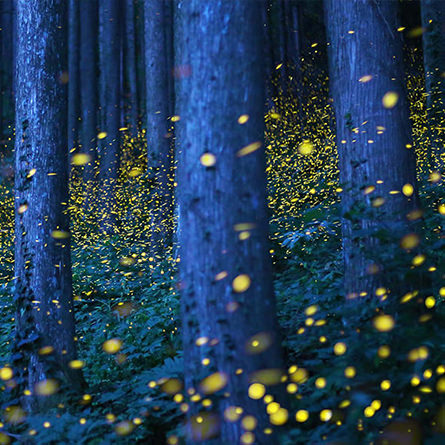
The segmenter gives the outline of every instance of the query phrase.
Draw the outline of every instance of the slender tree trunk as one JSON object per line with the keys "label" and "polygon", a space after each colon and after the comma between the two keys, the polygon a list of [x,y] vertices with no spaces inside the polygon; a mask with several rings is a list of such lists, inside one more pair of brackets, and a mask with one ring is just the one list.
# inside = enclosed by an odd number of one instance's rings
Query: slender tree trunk
{"label": "slender tree trunk", "polygon": [[276,86],[274,83],[275,69],[276,66],[274,58],[270,16],[270,1],[266,1],[262,9],[263,35],[263,39],[264,43],[263,48],[263,57],[265,68],[265,99],[266,112],[274,107],[273,99],[278,93]]}
{"label": "slender tree trunk", "polygon": [[4,0],[1,5],[1,18],[0,25],[1,29],[0,34],[1,56],[2,63],[1,70],[0,106],[1,110],[0,119],[1,119],[0,140],[12,133],[11,128],[7,128],[12,124],[14,113],[13,90],[13,7],[12,0]]}
{"label": "slender tree trunk", "polygon": [[300,39],[299,12],[299,5],[297,0],[270,0],[265,3],[264,13],[264,17],[266,40],[266,55],[265,59],[269,70],[268,75],[272,80],[272,84],[270,89],[272,94],[275,98],[282,94],[287,98],[288,94],[296,95],[301,93]]}
{"label": "slender tree trunk", "polygon": [[12,92],[14,99],[14,104],[15,102],[16,80],[16,65],[17,43],[17,5],[15,0],[11,0],[12,12],[12,61],[13,67],[12,69],[13,73]]}
{"label": "slender tree trunk", "polygon": [[[167,72],[168,94],[169,116],[173,116],[175,112],[175,86],[173,73],[174,59],[174,20],[173,16],[174,12],[173,10],[174,2],[175,1],[167,0],[165,6],[165,42],[166,46],[167,68]],[[174,139],[170,136],[171,141]]]}
{"label": "slender tree trunk", "polygon": [[79,86],[80,78],[79,64],[80,56],[79,46],[80,42],[79,13],[79,0],[69,0],[69,13],[68,68],[69,81],[68,88],[68,149],[78,148],[79,142],[79,136],[80,98],[80,90]]}
{"label": "slender tree trunk", "polygon": [[430,132],[430,140],[432,145],[430,155],[430,159],[432,166],[443,168],[445,163],[444,136],[443,126],[445,117],[444,111],[445,107],[445,80],[444,76],[445,70],[445,2],[441,0],[421,0],[421,5],[422,25],[424,29],[423,38],[424,69],[425,71],[425,83],[427,95],[427,110]]}
{"label": "slender tree trunk", "polygon": [[130,132],[132,136],[136,136],[138,133],[138,113],[137,80],[136,47],[135,5],[135,0],[126,0],[125,7],[125,32],[124,41],[125,47],[124,51],[125,65],[125,85],[126,107],[127,111],[126,116],[126,120],[127,124],[130,128]]}
{"label": "slender tree trunk", "polygon": [[286,34],[284,28],[285,21],[284,0],[272,0],[270,3],[270,15],[271,37],[273,44],[273,55],[274,59],[275,67],[279,64],[283,64],[284,66],[286,55]]}
{"label": "slender tree trunk", "polygon": [[301,65],[300,58],[301,54],[300,41],[300,23],[299,16],[300,6],[298,0],[282,0],[283,4],[284,18],[284,23],[283,30],[285,34],[285,73],[288,86],[288,91],[296,94],[301,93]]}
{"label": "slender tree trunk", "polygon": [[136,64],[137,68],[136,72],[137,76],[137,85],[138,93],[137,91],[138,107],[138,123],[140,127],[145,126],[146,120],[145,104],[146,92],[145,61],[145,53],[144,10],[145,0],[135,0],[135,13],[136,41]]}
{"label": "slender tree trunk", "polygon": [[151,212],[151,246],[153,253],[160,254],[171,241],[172,194],[169,179],[171,167],[171,133],[169,133],[171,105],[171,85],[170,79],[172,63],[168,56],[172,56],[170,49],[171,41],[169,37],[171,30],[171,12],[171,2],[163,0],[145,0],[144,18],[145,22],[145,43],[147,130],[148,171],[155,180]]}
{"label": "slender tree trunk", "polygon": [[98,5],[97,0],[81,0],[80,5],[80,30],[81,34],[80,43],[80,61],[82,69],[80,71],[80,81],[82,128],[81,138],[82,144],[82,152],[89,155],[91,160],[84,168],[84,181],[87,183],[94,182],[95,176],[95,169],[97,158],[97,139],[98,89],[97,83],[98,77],[97,69],[98,21]]}
{"label": "slender tree trunk", "polygon": [[120,24],[121,16],[120,0],[100,0],[101,15],[100,52],[101,86],[102,90],[100,95],[103,102],[101,103],[103,120],[101,131],[106,133],[106,137],[102,140],[100,162],[100,188],[102,195],[101,199],[103,212],[101,219],[101,227],[103,231],[110,234],[114,232],[117,217],[116,213],[116,186],[119,168],[120,144],[120,134],[119,130],[121,121],[120,105],[121,101],[120,95],[121,87],[121,28]]}
{"label": "slender tree trunk", "polygon": [[[5,120],[6,122],[4,108],[5,85],[5,70],[3,66],[0,70],[0,148],[4,143],[3,139],[5,132]],[[1,25],[0,32],[0,52],[3,61],[4,54],[5,32],[3,28],[4,16],[4,4],[0,4],[0,27]]]}
{"label": "slender tree trunk", "polygon": [[[218,373],[225,396],[213,399],[214,407],[210,413],[197,415],[196,404],[191,408],[188,432],[189,444],[214,436],[215,440],[203,443],[224,444],[239,444],[243,431],[239,421],[225,421],[223,413],[235,406],[242,407],[244,415],[253,415],[258,422],[255,432],[255,444],[276,444],[274,437],[263,435],[263,429],[271,425],[265,417],[264,402],[247,397],[249,382],[262,379],[256,373],[260,370],[282,367],[280,344],[278,337],[268,247],[268,218],[266,204],[263,107],[264,99],[264,86],[262,34],[262,3],[254,0],[238,2],[227,0],[204,2],[200,0],[183,0],[178,3],[176,24],[176,66],[183,67],[184,74],[176,83],[177,112],[181,117],[177,132],[179,144],[178,179],[178,197],[180,212],[180,267],[186,391],[196,390],[201,395],[214,392],[202,379],[213,373]],[[236,121],[244,113],[250,117],[242,126]],[[202,366],[204,357],[210,360],[210,366]]]}
{"label": "slender tree trunk", "polygon": [[[325,11],[330,51],[329,55],[331,88],[336,116],[337,140],[340,168],[340,181],[343,188],[342,203],[345,216],[342,227],[345,271],[345,291],[350,297],[360,295],[374,296],[375,289],[381,284],[386,265],[381,264],[375,265],[370,257],[374,252],[378,242],[370,233],[380,227],[390,228],[395,231],[399,226],[402,233],[408,230],[406,214],[416,207],[416,190],[415,156],[412,144],[408,105],[405,88],[401,34],[397,32],[397,2],[376,0],[325,0]],[[415,188],[410,198],[400,192],[407,183]],[[382,104],[385,96],[386,107]]]}
{"label": "slender tree trunk", "polygon": [[[67,3],[63,0],[17,0],[17,42],[16,151],[16,181],[15,185],[16,201],[16,240],[15,261],[17,318],[16,347],[23,355],[15,356],[20,368],[20,382],[35,393],[37,382],[51,378],[65,379],[75,387],[79,387],[81,380],[80,374],[69,367],[68,363],[76,357],[72,295],[69,225],[67,210],[68,202],[68,151],[66,147],[67,123],[67,87],[62,75],[67,69]],[[39,348],[44,346],[53,347],[53,353],[48,356],[39,354]]]}

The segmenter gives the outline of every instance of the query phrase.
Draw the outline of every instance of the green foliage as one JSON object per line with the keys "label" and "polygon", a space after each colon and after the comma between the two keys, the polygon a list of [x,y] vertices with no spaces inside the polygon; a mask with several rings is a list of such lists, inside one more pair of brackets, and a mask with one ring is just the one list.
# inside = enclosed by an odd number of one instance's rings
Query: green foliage
{"label": "green foliage", "polygon": [[[348,301],[344,296],[341,277],[342,263],[340,234],[334,216],[332,221],[320,221],[316,208],[303,213],[297,226],[304,228],[284,234],[282,245],[291,250],[286,253],[288,268],[280,274],[276,283],[276,289],[289,366],[295,365],[308,371],[309,377],[291,397],[292,413],[302,410],[309,411],[309,420],[295,423],[286,434],[285,444],[306,443],[318,443],[327,440],[345,444],[374,443],[376,439],[393,437],[394,443],[411,443],[407,430],[418,431],[427,443],[443,440],[444,427],[445,353],[443,326],[445,320],[444,289],[443,284],[445,265],[443,226],[444,216],[437,211],[445,199],[442,182],[429,183],[422,189],[422,205],[424,210],[421,231],[424,235],[416,248],[405,250],[400,247],[400,238],[395,225],[379,232],[380,245],[370,256],[385,263],[386,273],[400,281],[408,291],[401,294],[399,289],[387,289],[378,296],[362,297]],[[381,314],[389,315],[395,323],[393,330],[381,331],[376,317]],[[339,342],[346,346],[346,353],[337,355],[333,347]],[[329,410],[330,421],[322,421],[319,414],[324,410]],[[316,219],[312,222],[308,215],[313,215]],[[389,380],[389,389],[383,382]],[[387,349],[391,353],[385,357]]]}
{"label": "green foliage", "polygon": [[[172,397],[159,389],[165,378],[182,377],[181,344],[178,331],[178,295],[174,281],[174,263],[165,261],[151,268],[144,262],[153,263],[146,257],[142,246],[128,247],[123,239],[113,238],[104,243],[87,247],[73,246],[73,272],[79,358],[84,364],[83,370],[87,385],[83,395],[62,387],[60,391],[63,395],[62,405],[39,415],[27,416],[17,424],[8,423],[7,431],[32,438],[39,444],[78,442],[88,444],[128,443],[143,439],[147,443],[161,443],[166,432],[174,429],[182,415]],[[13,330],[13,309],[8,287],[2,288],[3,322],[0,329],[1,363],[5,366],[9,360],[9,353]],[[112,355],[103,350],[104,342],[110,339],[119,339],[122,343],[121,349]],[[11,392],[4,387],[0,399],[3,409],[11,405]]]}

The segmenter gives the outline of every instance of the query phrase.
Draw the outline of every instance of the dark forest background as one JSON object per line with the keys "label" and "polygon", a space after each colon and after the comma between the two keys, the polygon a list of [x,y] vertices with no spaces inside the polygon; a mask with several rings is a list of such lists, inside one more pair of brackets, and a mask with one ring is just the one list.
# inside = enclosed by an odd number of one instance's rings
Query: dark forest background
{"label": "dark forest background", "polygon": [[440,445],[445,441],[445,233],[444,148],[445,0],[1,0],[0,9],[0,444],[198,444],[309,444]]}

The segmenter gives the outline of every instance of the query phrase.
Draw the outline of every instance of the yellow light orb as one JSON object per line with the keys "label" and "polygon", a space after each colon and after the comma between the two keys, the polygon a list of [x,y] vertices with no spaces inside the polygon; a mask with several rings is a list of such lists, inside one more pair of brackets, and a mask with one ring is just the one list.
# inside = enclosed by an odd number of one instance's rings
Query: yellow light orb
{"label": "yellow light orb", "polygon": [[114,354],[118,352],[121,349],[122,345],[122,340],[121,340],[117,338],[113,338],[108,340],[103,343],[102,347],[103,351],[109,354]]}
{"label": "yellow light orb", "polygon": [[386,391],[390,389],[391,385],[391,384],[390,380],[383,380],[380,385],[381,389],[384,391]]}
{"label": "yellow light orb", "polygon": [[383,97],[382,99],[382,103],[385,108],[390,109],[394,108],[397,103],[399,99],[399,96],[397,92],[392,91],[388,91]]}
{"label": "yellow light orb", "polygon": [[276,412],[270,415],[269,419],[270,423],[277,426],[282,425],[286,423],[288,419],[288,411],[284,408],[280,407]]}
{"label": "yellow light orb", "polygon": [[320,389],[324,388],[326,385],[326,379],[322,377],[320,377],[315,380],[315,386]]}
{"label": "yellow light orb", "polygon": [[402,188],[402,192],[405,196],[409,197],[410,196],[414,193],[414,187],[410,184],[405,184]]}
{"label": "yellow light orb", "polygon": [[262,398],[265,394],[266,390],[264,385],[260,383],[254,383],[249,386],[248,390],[248,394],[250,398],[257,400]]}
{"label": "yellow light orb", "polygon": [[216,372],[203,379],[200,384],[200,390],[205,394],[212,394],[222,389],[226,386],[228,382],[228,378],[226,374],[222,372]]}
{"label": "yellow light orb", "polygon": [[391,353],[391,350],[389,346],[387,345],[382,345],[384,346],[380,346],[378,350],[378,356],[383,359],[389,357]]}
{"label": "yellow light orb", "polygon": [[381,332],[386,332],[390,331],[394,328],[395,324],[395,322],[392,316],[383,314],[378,316],[374,318],[373,322],[374,328]]}
{"label": "yellow light orb", "polygon": [[91,157],[89,154],[83,153],[77,153],[71,158],[71,162],[73,165],[80,166],[84,165],[90,162],[92,158]]}
{"label": "yellow light orb", "polygon": [[335,355],[342,355],[346,353],[347,348],[346,344],[342,342],[339,342],[334,345],[334,351]]}
{"label": "yellow light orb", "polygon": [[203,154],[202,154],[200,158],[200,162],[203,166],[208,167],[214,166],[216,163],[216,156],[213,154],[208,152]]}
{"label": "yellow light orb", "polygon": [[236,293],[240,293],[244,292],[249,288],[251,284],[251,280],[248,274],[241,274],[234,278],[233,282],[232,280],[232,285],[233,289]]}
{"label": "yellow light orb", "polygon": [[256,418],[254,416],[248,415],[247,415],[241,420],[241,424],[244,429],[248,431],[251,431],[255,429],[258,423]]}
{"label": "yellow light orb", "polygon": [[434,297],[432,296],[428,296],[425,300],[425,306],[429,309],[433,308],[435,305],[436,301]]}
{"label": "yellow light orb", "polygon": [[299,145],[298,150],[298,152],[303,155],[308,155],[312,153],[314,149],[314,146],[310,140],[305,140]]}
{"label": "yellow light orb", "polygon": [[295,415],[296,421],[302,423],[307,421],[309,417],[309,412],[306,410],[298,410]]}
{"label": "yellow light orb", "polygon": [[351,366],[350,366],[345,369],[344,374],[347,378],[354,378],[356,374],[356,370],[355,367]]}
{"label": "yellow light orb", "polygon": [[80,360],[73,360],[69,362],[69,367],[73,369],[80,369],[84,367],[85,366],[85,362]]}
{"label": "yellow light orb", "polygon": [[320,412],[320,420],[324,422],[328,422],[332,417],[333,414],[331,410],[327,409],[325,409]]}
{"label": "yellow light orb", "polygon": [[238,119],[238,123],[241,125],[246,123],[249,119],[249,115],[245,114],[241,115],[240,115]]}
{"label": "yellow light orb", "polygon": [[445,393],[445,377],[441,377],[437,382],[436,385],[436,389],[438,393]]}
{"label": "yellow light orb", "polygon": [[13,371],[11,368],[7,367],[4,367],[0,369],[0,378],[3,380],[10,380],[13,376]]}

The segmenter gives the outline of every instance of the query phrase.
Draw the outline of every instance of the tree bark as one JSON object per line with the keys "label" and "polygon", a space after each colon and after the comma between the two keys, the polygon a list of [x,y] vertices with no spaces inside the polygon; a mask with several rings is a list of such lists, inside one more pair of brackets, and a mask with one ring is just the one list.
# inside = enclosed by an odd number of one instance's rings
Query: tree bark
{"label": "tree bark", "polygon": [[[214,440],[204,443],[221,444],[239,443],[243,431],[239,421],[231,422],[224,420],[224,410],[234,406],[242,407],[243,413],[253,415],[258,422],[255,443],[264,444],[275,443],[274,437],[263,435],[263,429],[271,425],[265,417],[264,402],[250,399],[247,394],[249,381],[255,380],[255,373],[260,370],[282,367],[280,342],[278,337],[268,247],[268,219],[266,203],[265,162],[263,142],[264,124],[263,120],[264,84],[262,34],[262,2],[224,0],[217,2],[203,2],[199,0],[178,1],[175,26],[176,36],[176,67],[181,67],[182,76],[176,80],[177,111],[181,118],[176,129],[179,145],[178,176],[178,199],[180,211],[180,267],[186,391],[194,389],[201,395],[207,391],[200,384],[202,378],[216,372],[226,377],[225,397],[215,399],[212,413],[201,422],[210,428],[210,433],[200,432],[196,414],[197,408],[192,407],[189,418],[188,439],[190,444],[214,436]],[[211,414],[219,418],[219,427],[211,428]],[[245,113],[250,118],[243,126],[236,120]],[[260,347],[257,355],[252,348],[256,338]],[[211,361],[209,366],[200,365],[205,357]],[[250,144],[250,149],[240,150]]]}
{"label": "tree bark", "polygon": [[301,55],[300,30],[300,22],[299,18],[300,10],[298,1],[294,0],[283,0],[284,22],[283,28],[285,35],[285,69],[288,86],[288,90],[294,94],[301,93],[301,63],[300,59]]}
{"label": "tree bark", "polygon": [[91,159],[89,163],[85,165],[83,177],[85,183],[92,183],[95,179],[95,170],[97,159],[97,138],[98,90],[97,83],[98,77],[97,68],[98,20],[98,5],[97,0],[82,0],[80,3],[80,60],[82,69],[80,71],[80,83],[82,126],[82,152],[89,155]]}
{"label": "tree bark", "polygon": [[[74,339],[74,316],[73,312],[68,208],[68,152],[66,148],[67,126],[67,87],[62,75],[67,69],[67,3],[63,0],[17,0],[17,68],[16,123],[16,159],[15,192],[16,196],[15,273],[17,278],[15,296],[17,310],[16,349],[20,352],[14,356],[20,365],[21,382],[34,393],[36,383],[49,378],[65,379],[76,388],[80,387],[81,379],[79,372],[69,368],[69,362],[76,358],[76,347]],[[37,353],[42,346],[51,346],[55,350],[48,356]]]}
{"label": "tree bark", "polygon": [[137,96],[138,100],[138,120],[141,127],[145,126],[146,122],[146,113],[145,109],[146,95],[145,59],[145,34],[144,29],[145,25],[144,20],[144,8],[145,0],[135,0],[135,8],[136,46],[137,84],[138,92]]}
{"label": "tree bark", "polygon": [[[1,5],[1,20],[0,24],[1,30],[0,35],[1,55],[2,59],[1,74],[0,101],[0,120],[1,118],[0,140],[13,132],[11,127],[14,117],[13,86],[13,7],[12,0],[4,0]],[[1,141],[0,145],[4,145]]]}
{"label": "tree bark", "polygon": [[106,133],[106,137],[102,141],[100,148],[100,183],[102,210],[102,214],[100,218],[102,231],[110,234],[114,233],[117,219],[115,190],[118,177],[120,156],[120,134],[119,130],[121,121],[120,105],[121,101],[120,93],[121,89],[121,50],[121,9],[119,0],[100,0],[101,24],[100,41],[100,80],[102,90],[100,96],[103,101],[101,105],[103,119],[101,131]]}
{"label": "tree bark", "polygon": [[133,136],[137,136],[138,132],[138,115],[137,78],[136,49],[136,38],[135,15],[135,0],[126,0],[125,7],[125,33],[124,40],[125,48],[124,52],[125,64],[124,62],[125,69],[126,115],[126,122],[130,129],[130,134]]}
{"label": "tree bark", "polygon": [[69,15],[68,66],[68,149],[78,148],[79,142],[79,129],[80,125],[79,121],[80,113],[80,74],[79,65],[80,57],[79,44],[80,46],[79,4],[79,0],[69,0]]}
{"label": "tree bark", "polygon": [[160,254],[165,250],[165,246],[171,243],[172,192],[169,180],[171,167],[171,144],[172,134],[168,132],[171,125],[170,116],[172,106],[171,101],[171,93],[172,85],[170,80],[172,65],[170,45],[171,41],[169,35],[171,31],[171,0],[145,0],[144,18],[145,24],[145,53],[147,128],[148,173],[153,176],[155,183],[152,200],[150,232],[151,238],[151,249],[154,254]]}
{"label": "tree bark", "polygon": [[431,167],[442,168],[445,163],[444,137],[443,136],[445,89],[445,2],[441,0],[421,0],[421,7],[422,25],[424,29],[423,37],[423,46],[424,62],[427,111],[429,125],[430,141],[432,146],[430,153]]}
{"label": "tree bark", "polygon": [[[397,2],[376,0],[325,0],[325,16],[328,34],[331,91],[335,110],[340,171],[340,182],[343,189],[342,202],[344,217],[342,224],[345,292],[350,298],[359,295],[374,296],[376,287],[383,284],[384,264],[377,265],[381,272],[377,273],[371,257],[377,245],[377,239],[370,234],[381,226],[395,231],[399,227],[402,233],[409,229],[406,215],[417,206],[415,156],[412,144],[408,105],[405,88],[401,34],[397,32]],[[399,101],[386,109],[382,101],[387,92],[393,92],[387,98]],[[400,192],[405,184],[414,186],[414,192],[409,198]]]}

